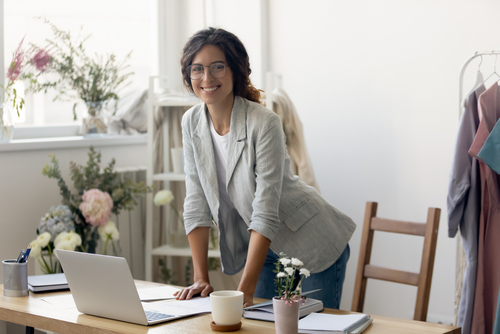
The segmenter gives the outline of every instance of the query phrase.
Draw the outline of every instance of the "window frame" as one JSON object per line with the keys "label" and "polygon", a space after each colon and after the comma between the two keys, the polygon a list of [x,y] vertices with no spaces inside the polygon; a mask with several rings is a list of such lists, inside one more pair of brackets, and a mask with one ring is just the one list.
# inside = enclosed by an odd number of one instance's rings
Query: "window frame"
{"label": "window frame", "polygon": [[[21,139],[19,140],[37,142],[44,138],[56,138],[67,137],[69,141],[75,136],[80,135],[74,131],[81,126],[79,124],[41,125],[26,125],[18,124],[15,128],[14,140]],[[154,54],[153,58],[157,65],[160,59],[158,51],[165,52],[167,42],[164,39],[157,38],[166,34],[161,29],[165,27],[159,25],[158,22],[164,22],[167,17],[166,11],[162,9],[162,1],[149,0],[156,3],[156,10],[157,14],[151,13],[152,19],[155,19],[153,33],[157,35],[153,38],[158,42],[157,46],[153,46]],[[0,83],[3,87],[5,84],[6,69],[4,65],[5,63],[5,49],[4,42],[5,36],[4,17],[5,13],[4,6],[4,0],[0,0]],[[152,67],[152,72],[158,70],[158,65]],[[108,138],[105,135],[102,139]]]}

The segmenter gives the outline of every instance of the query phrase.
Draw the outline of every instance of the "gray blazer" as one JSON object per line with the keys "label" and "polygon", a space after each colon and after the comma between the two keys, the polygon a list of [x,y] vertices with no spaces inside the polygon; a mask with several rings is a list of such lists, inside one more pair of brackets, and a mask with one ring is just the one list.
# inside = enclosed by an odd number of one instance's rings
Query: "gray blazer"
{"label": "gray blazer", "polygon": [[[292,174],[289,156],[286,151],[285,138],[279,117],[273,112],[261,105],[236,96],[234,101],[230,124],[229,154],[227,166],[226,189],[236,209],[248,227],[248,231],[254,230],[271,240],[271,249],[276,253],[284,252],[289,256],[299,258],[312,273],[321,272],[333,264],[341,255],[356,227],[352,220],[327,202],[314,188],[307,185]],[[212,140],[204,104],[200,104],[185,112],[182,121],[182,126],[186,181],[186,196],[184,204],[185,229],[187,234],[197,227],[210,227],[213,219],[218,225],[219,197],[218,184]]]}

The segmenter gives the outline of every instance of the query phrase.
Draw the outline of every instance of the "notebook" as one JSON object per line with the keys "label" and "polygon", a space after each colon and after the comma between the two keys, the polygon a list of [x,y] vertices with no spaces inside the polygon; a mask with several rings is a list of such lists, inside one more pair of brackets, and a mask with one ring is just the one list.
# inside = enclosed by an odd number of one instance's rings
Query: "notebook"
{"label": "notebook", "polygon": [[[299,321],[299,333],[318,334],[342,333],[347,334],[356,331],[359,333],[358,328],[362,328],[371,318],[368,314],[355,314],[341,315],[312,313]],[[363,329],[360,330],[363,331],[367,326]]]}
{"label": "notebook", "polygon": [[[243,317],[246,318],[260,320],[270,321],[274,322],[274,318],[273,305],[271,304],[256,307],[250,310],[243,310]],[[304,303],[300,302],[299,313],[299,319],[313,312],[318,312],[323,310],[323,305],[322,301],[310,298],[306,298]]]}
{"label": "notebook", "polygon": [[58,274],[36,275],[32,276],[28,276],[28,288],[30,291],[37,292],[64,290],[70,289],[69,288],[64,272]]}
{"label": "notebook", "polygon": [[153,303],[141,303],[134,281],[125,258],[71,251],[57,250],[57,254],[62,266],[78,311],[86,314],[144,325],[149,325],[172,320],[196,314],[210,312],[210,298],[194,298],[188,301],[165,301]]}

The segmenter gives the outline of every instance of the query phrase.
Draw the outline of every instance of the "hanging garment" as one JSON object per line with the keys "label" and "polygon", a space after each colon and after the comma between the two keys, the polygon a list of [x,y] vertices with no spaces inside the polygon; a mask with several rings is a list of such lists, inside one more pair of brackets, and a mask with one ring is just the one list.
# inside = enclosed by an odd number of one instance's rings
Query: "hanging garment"
{"label": "hanging garment", "polygon": [[299,177],[300,180],[313,187],[319,192],[319,187],[315,179],[314,172],[310,158],[306,149],[305,141],[303,131],[303,127],[295,107],[290,99],[284,90],[280,88],[276,88],[273,92],[273,110],[281,119],[286,137],[286,146],[291,162],[292,172]]}
{"label": "hanging garment", "polygon": [[448,213],[448,237],[454,238],[459,227],[467,261],[467,266],[464,273],[460,300],[458,308],[458,316],[457,325],[462,327],[462,334],[470,334],[476,281],[477,259],[477,244],[480,210],[480,180],[478,160],[470,156],[468,151],[474,140],[479,123],[478,108],[478,98],[486,90],[482,84],[467,97],[458,132],[454,158],[450,177],[447,201]]}
{"label": "hanging garment", "polygon": [[500,120],[498,120],[495,126],[488,137],[480,151],[478,155],[480,159],[484,161],[488,166],[498,174],[500,174]]}
{"label": "hanging garment", "polygon": [[[480,168],[481,188],[481,208],[478,241],[478,264],[471,333],[476,334],[492,333],[500,282],[500,262],[497,257],[500,252],[500,244],[497,240],[500,236],[500,211],[499,176],[485,164],[482,160],[478,159]],[[479,98],[478,108],[480,121],[475,139],[468,153],[476,158],[500,116],[500,94],[498,84],[494,83],[491,87],[486,90]]]}

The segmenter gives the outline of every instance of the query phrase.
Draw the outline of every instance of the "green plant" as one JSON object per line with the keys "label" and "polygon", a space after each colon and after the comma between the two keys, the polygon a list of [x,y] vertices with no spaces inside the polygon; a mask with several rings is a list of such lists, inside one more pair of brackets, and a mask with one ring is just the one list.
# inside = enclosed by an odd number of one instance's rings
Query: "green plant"
{"label": "green plant", "polygon": [[[44,18],[40,18],[46,24],[50,26],[54,37],[46,40],[50,51],[50,61],[47,68],[43,73],[52,73],[56,75],[54,80],[51,75],[47,81],[42,82],[38,79],[42,73],[28,72],[23,74],[21,78],[30,82],[30,90],[35,92],[46,91],[53,88],[57,93],[54,100],[72,100],[79,98],[86,102],[102,102],[107,103],[111,100],[119,101],[118,91],[132,82],[128,80],[134,73],[126,70],[130,67],[129,63],[131,52],[122,61],[118,61],[116,55],[110,54],[105,56],[96,54],[94,58],[88,57],[84,44],[91,35],[78,37],[73,39],[69,31],[61,30]],[[75,110],[77,103],[73,107],[74,118],[76,121],[76,114]]]}

